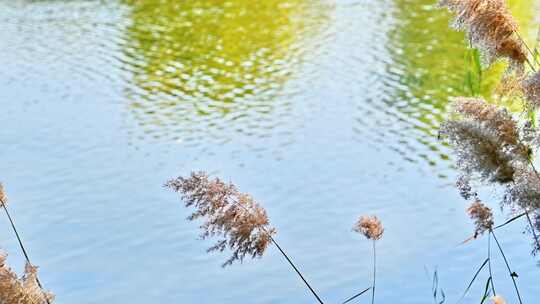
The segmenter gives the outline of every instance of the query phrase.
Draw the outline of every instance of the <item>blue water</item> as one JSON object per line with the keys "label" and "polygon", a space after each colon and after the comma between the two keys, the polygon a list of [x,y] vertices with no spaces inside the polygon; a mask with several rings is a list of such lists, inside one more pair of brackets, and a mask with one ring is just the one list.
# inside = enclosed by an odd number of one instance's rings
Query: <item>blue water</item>
{"label": "blue water", "polygon": [[[237,184],[242,191],[249,192],[266,207],[279,241],[327,303],[338,303],[369,286],[371,279],[371,244],[351,230],[358,215],[377,214],[385,226],[385,235],[378,245],[377,303],[432,303],[431,276],[436,268],[449,303],[456,302],[484,258],[487,238],[459,246],[473,231],[465,212],[466,206],[453,186],[454,172],[448,149],[436,140],[437,127],[445,113],[446,84],[462,76],[433,66],[428,57],[454,59],[453,50],[461,48],[462,38],[440,45],[425,32],[437,28],[440,40],[458,35],[448,29],[447,14],[434,8],[431,1],[411,0],[360,1],[289,1],[299,9],[284,17],[284,25],[274,24],[273,7],[267,8],[271,18],[243,20],[247,27],[274,30],[278,41],[268,46],[252,34],[238,39],[249,46],[230,55],[249,58],[260,73],[250,78],[226,59],[216,68],[224,88],[200,84],[213,70],[205,53],[219,58],[224,54],[194,38],[176,36],[165,27],[180,24],[170,5],[147,0],[147,7],[113,1],[1,1],[0,7],[0,177],[10,198],[10,208],[34,263],[40,266],[40,281],[56,294],[58,303],[315,303],[312,297],[273,246],[263,258],[221,269],[227,254],[205,254],[211,241],[199,241],[197,224],[184,220],[190,211],[183,208],[178,196],[162,187],[167,179],[201,169]],[[539,297],[537,258],[529,256],[530,242],[522,222],[499,233],[526,303],[534,303]],[[9,263],[22,271],[23,260],[5,217],[0,219],[0,247],[9,253]],[[495,258],[496,289],[513,304],[513,288],[500,258]],[[194,20],[193,37],[220,36],[213,20],[204,29]],[[487,277],[483,274],[466,299],[466,303],[478,303]],[[195,58],[182,55],[183,47],[195,50]],[[199,1],[220,8],[220,1]],[[369,295],[357,302],[368,303]],[[139,18],[138,10],[149,13]],[[177,37],[188,39],[174,44]]]}

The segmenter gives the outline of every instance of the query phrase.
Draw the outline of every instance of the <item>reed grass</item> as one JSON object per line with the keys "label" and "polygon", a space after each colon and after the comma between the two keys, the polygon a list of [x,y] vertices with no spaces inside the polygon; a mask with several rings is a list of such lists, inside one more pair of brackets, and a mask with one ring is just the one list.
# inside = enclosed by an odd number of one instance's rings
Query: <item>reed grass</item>
{"label": "reed grass", "polygon": [[16,237],[21,250],[26,260],[24,275],[20,277],[7,266],[6,261],[7,254],[0,252],[0,303],[5,304],[50,304],[54,299],[54,294],[44,290],[37,274],[37,267],[32,264],[27,251],[24,245],[7,206],[8,200],[3,186],[0,182],[0,203],[10,223],[12,229]]}
{"label": "reed grass", "polygon": [[180,177],[168,181],[165,186],[181,194],[186,207],[194,207],[195,211],[189,216],[188,220],[204,219],[205,221],[200,227],[202,231],[201,238],[205,239],[209,237],[222,237],[215,245],[209,248],[207,252],[216,251],[223,251],[228,248],[233,251],[232,256],[222,265],[223,267],[231,265],[236,261],[242,262],[247,255],[253,258],[262,257],[270,243],[274,244],[285,259],[320,304],[324,304],[322,299],[289,256],[273,237],[277,233],[276,229],[270,226],[269,220],[265,209],[260,206],[250,195],[239,192],[233,183],[225,183],[218,178],[212,179],[204,172],[192,172],[189,177]]}
{"label": "reed grass", "polygon": [[[517,274],[512,268],[495,231],[524,217],[533,237],[533,253],[540,252],[540,239],[537,233],[540,229],[540,176],[531,157],[540,147],[540,134],[535,127],[537,121],[529,121],[523,124],[505,108],[492,105],[483,98],[464,96],[451,98],[454,116],[441,125],[440,136],[453,146],[456,152],[458,166],[463,172],[455,183],[462,197],[472,202],[466,212],[474,222],[473,240],[487,234],[487,256],[476,271],[466,288],[461,299],[465,297],[482,271],[489,271],[481,303],[485,302],[490,296],[493,304],[506,304],[504,298],[496,292],[492,266],[492,238],[504,262],[520,304],[523,300],[517,284]],[[164,185],[180,194],[185,206],[194,210],[188,217],[189,221],[202,220],[200,238],[218,238],[217,242],[206,251],[210,252],[227,250],[233,252],[221,267],[230,266],[247,258],[261,258],[270,246],[274,245],[287,263],[299,277],[318,303],[325,304],[321,297],[276,239],[277,229],[271,225],[267,212],[251,195],[240,192],[234,184],[224,182],[218,178],[211,179],[205,172],[194,172],[189,176],[172,179]],[[530,48],[519,32],[519,26],[512,16],[504,0],[441,0],[440,5],[455,13],[454,27],[466,33],[471,47],[479,49],[473,53],[481,83],[481,66],[476,62],[480,55],[488,65],[498,60],[506,60],[509,64],[508,74],[516,73],[515,81],[507,83],[504,90],[523,97],[527,110],[532,111],[540,107],[540,69],[538,46]],[[0,202],[26,261],[24,275],[18,276],[6,263],[7,255],[0,252],[0,304],[50,304],[54,299],[54,295],[44,290],[37,274],[37,267],[33,266],[7,205],[8,198],[0,183]],[[384,235],[384,228],[377,216],[361,216],[352,229],[371,241],[373,260],[371,285],[341,303],[346,304],[371,291],[371,303],[375,304],[377,279],[377,243]],[[477,192],[471,184],[475,181],[504,187],[505,194],[501,205],[515,211],[512,217],[502,224],[495,226],[492,209],[481,201]],[[438,272],[434,272],[432,288],[434,303],[441,304],[447,299],[439,285]],[[475,95],[481,90],[470,85],[471,94]]]}
{"label": "reed grass", "polygon": [[[462,169],[462,174],[457,180],[456,185],[462,197],[473,202],[467,211],[475,224],[473,240],[488,232],[487,257],[476,272],[466,289],[463,298],[486,265],[489,272],[481,304],[492,294],[492,301],[497,304],[506,303],[502,297],[496,293],[492,268],[491,238],[495,241],[512,281],[519,303],[524,303],[516,281],[517,275],[510,267],[510,263],[494,231],[524,217],[533,237],[533,254],[540,249],[540,240],[537,233],[540,228],[540,175],[535,167],[532,157],[540,147],[539,140],[540,134],[536,128],[535,114],[530,115],[521,123],[517,121],[523,117],[514,117],[506,108],[493,105],[481,98],[473,97],[457,97],[452,100],[455,115],[446,121],[441,128],[441,137],[446,139],[456,151],[458,167]],[[519,32],[519,28],[509,11],[504,0],[441,0],[440,4],[456,14],[454,25],[456,29],[465,31],[470,40],[471,46],[480,50],[487,64],[500,59],[508,60],[510,68],[503,81],[503,93],[509,93],[523,99],[526,111],[533,111],[540,106],[540,78],[537,46],[533,49],[527,45]],[[471,186],[471,182],[476,180],[497,187],[502,186],[504,193],[500,205],[511,210],[514,215],[504,223],[495,227],[491,208],[480,201],[476,190]],[[513,77],[507,77],[512,72],[517,74]],[[526,62],[529,70],[524,66]]]}
{"label": "reed grass", "polygon": [[354,231],[364,235],[367,239],[372,241],[373,259],[373,277],[371,289],[372,297],[371,304],[375,303],[376,277],[376,267],[377,263],[376,254],[376,241],[382,238],[384,231],[381,221],[375,216],[361,216],[353,228]]}

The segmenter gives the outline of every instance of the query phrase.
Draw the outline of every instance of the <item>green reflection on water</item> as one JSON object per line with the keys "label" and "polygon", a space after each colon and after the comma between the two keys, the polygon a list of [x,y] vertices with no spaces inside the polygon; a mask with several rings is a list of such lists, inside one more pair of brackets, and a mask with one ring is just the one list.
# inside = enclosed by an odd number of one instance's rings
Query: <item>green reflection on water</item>
{"label": "green reflection on water", "polygon": [[271,0],[260,1],[246,0],[225,1],[215,0],[166,1],[148,0],[128,0],[124,2],[131,7],[130,17],[131,23],[127,28],[125,52],[130,61],[133,77],[134,88],[128,90],[132,111],[143,128],[155,136],[170,135],[180,129],[185,132],[190,120],[205,120],[206,124],[198,128],[211,128],[223,122],[222,116],[234,113],[232,120],[248,116],[258,117],[270,113],[279,101],[275,100],[286,81],[293,75],[306,51],[306,39],[313,36],[326,21],[328,8],[313,0],[295,0],[291,1]]}

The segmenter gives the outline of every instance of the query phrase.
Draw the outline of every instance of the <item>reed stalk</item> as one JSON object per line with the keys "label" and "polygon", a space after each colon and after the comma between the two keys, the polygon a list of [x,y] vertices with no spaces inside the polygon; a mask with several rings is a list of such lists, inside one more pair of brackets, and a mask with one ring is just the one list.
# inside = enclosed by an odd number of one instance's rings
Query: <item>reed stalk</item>
{"label": "reed stalk", "polygon": [[491,287],[493,294],[493,296],[496,296],[497,294],[495,290],[494,282],[493,278],[491,260],[491,238],[492,230],[490,230],[488,236],[488,254],[487,252],[488,260],[488,265],[489,275],[491,279],[492,277],[491,283]]}
{"label": "reed stalk", "polygon": [[[33,265],[30,260],[28,253],[24,245],[23,244],[21,237],[16,227],[13,219],[7,207],[7,203],[5,200],[5,196],[1,194],[0,199],[0,203],[10,223],[12,230],[14,233],[17,239],[20,248],[24,256],[26,261],[28,265]],[[43,288],[43,286],[36,274],[35,280],[40,290],[43,295],[43,297],[47,304],[51,304],[50,303],[48,296],[45,292]]]}
{"label": "reed stalk", "polygon": [[375,302],[375,298],[376,280],[376,240],[374,240],[372,241],[373,247],[373,274],[372,293],[372,299],[371,303],[374,304]]}
{"label": "reed stalk", "polygon": [[517,284],[515,278],[517,274],[511,270],[509,263],[503,250],[494,232],[492,230],[491,233],[503,258],[504,261],[507,269],[511,278],[520,304],[524,304],[523,303]]}

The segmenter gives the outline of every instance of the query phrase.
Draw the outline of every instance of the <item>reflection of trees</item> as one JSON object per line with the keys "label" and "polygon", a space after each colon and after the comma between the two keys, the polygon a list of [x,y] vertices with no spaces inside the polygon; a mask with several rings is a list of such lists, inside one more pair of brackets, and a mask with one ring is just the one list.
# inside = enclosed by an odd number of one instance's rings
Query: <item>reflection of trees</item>
{"label": "reflection of trees", "polygon": [[[504,70],[504,63],[496,64],[480,75],[475,66],[473,52],[467,49],[467,43],[463,34],[450,28],[451,15],[444,10],[438,8],[432,0],[395,0],[394,17],[397,23],[389,33],[391,45],[387,48],[393,59],[392,71],[399,71],[399,79],[391,96],[384,102],[401,116],[399,125],[394,132],[400,137],[400,147],[395,147],[407,160],[416,161],[424,160],[431,164],[435,164],[438,158],[446,159],[445,155],[436,139],[438,127],[446,112],[448,96],[456,96],[478,94],[489,97],[499,82]],[[525,31],[529,24],[525,22],[532,19],[530,8],[533,0],[521,1],[510,1],[514,15]]]}
{"label": "reflection of trees", "polygon": [[301,60],[303,50],[302,39],[308,37],[317,25],[324,21],[324,8],[315,6],[316,1],[306,0],[289,1],[285,4],[278,0],[253,1],[249,0],[222,1],[214,0],[167,1],[145,0],[125,0],[131,6],[131,24],[127,26],[125,51],[133,76],[132,85],[128,92],[131,103],[130,108],[138,122],[145,131],[157,136],[189,137],[202,132],[207,133],[234,125],[234,130],[249,133],[259,128],[270,129],[278,122],[273,121],[275,108],[286,107],[279,111],[286,111],[287,104],[277,98],[284,83],[291,75]]}

